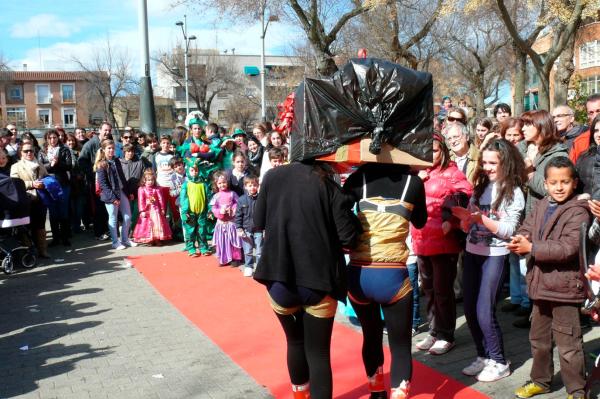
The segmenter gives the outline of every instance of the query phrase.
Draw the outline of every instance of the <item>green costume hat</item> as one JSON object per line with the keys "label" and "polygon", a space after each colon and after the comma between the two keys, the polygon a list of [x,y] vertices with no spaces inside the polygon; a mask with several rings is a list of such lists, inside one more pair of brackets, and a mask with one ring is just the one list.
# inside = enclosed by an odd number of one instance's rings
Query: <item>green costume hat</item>
{"label": "green costume hat", "polygon": [[247,135],[245,131],[243,129],[239,128],[235,128],[233,133],[232,136],[233,137],[239,136],[241,135],[245,137],[247,137]]}
{"label": "green costume hat", "polygon": [[205,120],[201,119],[196,117],[189,120],[188,124],[191,129],[191,127],[192,125],[197,124],[202,128],[206,127],[207,123]]}

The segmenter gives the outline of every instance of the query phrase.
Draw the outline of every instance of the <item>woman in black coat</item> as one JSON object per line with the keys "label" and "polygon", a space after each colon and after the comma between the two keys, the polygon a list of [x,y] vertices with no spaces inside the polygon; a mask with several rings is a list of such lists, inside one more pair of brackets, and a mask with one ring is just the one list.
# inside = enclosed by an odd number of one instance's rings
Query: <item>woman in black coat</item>
{"label": "woman in black coat", "polygon": [[45,167],[49,174],[54,176],[57,180],[62,188],[63,196],[49,208],[50,222],[52,234],[52,238],[51,246],[58,245],[61,241],[64,246],[70,246],[69,238],[71,234],[69,218],[70,190],[71,192],[70,175],[72,168],[72,159],[70,149],[60,142],[59,134],[57,130],[51,129],[44,135],[44,145],[38,155],[39,162]]}
{"label": "woman in black coat", "polygon": [[350,202],[333,179],[324,164],[294,162],[271,170],[265,175],[254,211],[254,224],[257,231],[266,230],[263,249],[254,278],[267,287],[273,308],[283,328],[287,339],[288,367],[295,398],[308,398],[308,391],[313,399],[332,398],[332,376],[330,358],[330,342],[337,301],[344,298],[346,291],[345,263],[342,248],[353,246],[357,236],[357,221],[350,210]]}

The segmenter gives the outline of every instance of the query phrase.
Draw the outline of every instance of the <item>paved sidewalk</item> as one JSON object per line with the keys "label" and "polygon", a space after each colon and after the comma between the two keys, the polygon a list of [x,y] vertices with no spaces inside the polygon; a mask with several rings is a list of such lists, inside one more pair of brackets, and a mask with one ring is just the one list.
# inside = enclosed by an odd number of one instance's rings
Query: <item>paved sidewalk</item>
{"label": "paved sidewalk", "polygon": [[117,398],[121,399],[138,398],[269,398],[269,394],[226,356],[200,331],[180,314],[153,289],[137,271],[124,263],[122,256],[176,250],[176,247],[152,248],[145,247],[119,252],[107,251],[109,243],[77,238],[72,253],[57,255],[62,249],[51,249],[54,258],[52,264],[7,277],[0,277],[0,388],[0,398]]}
{"label": "paved sidewalk", "polygon": [[[100,243],[80,234],[74,242],[74,250],[65,254],[62,248],[50,250],[54,256],[50,264],[9,276],[0,275],[0,398],[174,398],[269,398],[270,394],[235,364],[199,330],[180,314],[150,286],[142,276],[124,261],[122,257],[180,250],[182,245],[172,245],[159,248],[139,247],[120,252],[109,250],[109,242]],[[414,351],[416,359],[494,398],[513,398],[514,389],[527,379],[531,363],[527,331],[512,328],[513,316],[499,312],[507,354],[513,365],[514,375],[495,383],[485,384],[461,375],[460,370],[474,358],[474,349],[463,316],[457,320],[457,346],[446,355],[437,357]],[[587,329],[585,350],[600,349],[600,329]],[[555,378],[554,393],[538,397],[548,399],[567,397],[559,378]],[[348,323],[345,317],[338,315],[338,321]],[[558,376],[558,363],[554,366]]]}

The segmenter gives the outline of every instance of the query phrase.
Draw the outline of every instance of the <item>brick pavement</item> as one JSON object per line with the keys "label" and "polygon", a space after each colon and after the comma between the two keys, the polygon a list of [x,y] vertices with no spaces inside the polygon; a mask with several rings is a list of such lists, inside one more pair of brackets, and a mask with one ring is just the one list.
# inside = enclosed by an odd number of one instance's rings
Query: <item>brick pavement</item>
{"label": "brick pavement", "polygon": [[[181,244],[159,248],[141,247],[121,252],[107,251],[108,243],[99,243],[82,234],[74,243],[74,251],[64,254],[61,249],[50,249],[54,259],[46,265],[8,277],[0,275],[0,398],[161,398],[269,398],[270,394],[236,365],[200,331],[181,315],[152,288],[138,272],[123,261],[123,257],[178,250]],[[513,398],[513,389],[527,379],[530,364],[527,331],[512,328],[513,316],[499,313],[507,354],[513,365],[513,376],[495,383],[480,383],[461,374],[460,370],[474,358],[474,351],[463,316],[457,320],[457,347],[444,356],[436,357],[414,351],[416,359],[494,398]],[[587,329],[585,350],[600,348],[600,329]],[[540,399],[566,398],[560,379],[556,377],[553,394],[543,395]],[[345,317],[338,315],[339,321],[349,324]],[[21,350],[26,344],[29,350]]]}
{"label": "brick pavement", "polygon": [[[118,253],[106,250],[109,244],[87,239],[76,239],[72,253],[58,255],[63,249],[51,249],[54,260],[48,265],[7,277],[0,277],[0,388],[0,398],[161,398],[200,398],[213,399],[248,398],[270,398],[269,394],[236,365],[200,331],[179,313],[154,290],[136,270],[128,267],[121,256],[175,250],[175,247],[143,248]],[[26,344],[29,350],[21,350]],[[58,263],[54,259],[65,259]]]}

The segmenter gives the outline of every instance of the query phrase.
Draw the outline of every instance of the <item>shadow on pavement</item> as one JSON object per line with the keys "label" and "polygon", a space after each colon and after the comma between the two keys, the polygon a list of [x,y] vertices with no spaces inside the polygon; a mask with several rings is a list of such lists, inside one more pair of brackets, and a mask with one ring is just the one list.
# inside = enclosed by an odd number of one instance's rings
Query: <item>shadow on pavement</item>
{"label": "shadow on pavement", "polygon": [[[97,307],[97,303],[85,300],[86,296],[101,292],[103,288],[73,289],[73,284],[98,273],[111,273],[115,271],[115,264],[119,263],[118,259],[103,260],[108,254],[106,245],[97,246],[67,252],[53,248],[54,256],[49,265],[37,267],[31,270],[21,271],[10,276],[0,275],[0,296],[2,300],[0,310],[0,373],[1,377],[0,390],[0,397],[5,398],[38,390],[42,380],[73,371],[82,360],[105,356],[112,353],[110,347],[93,347],[87,344],[75,343],[71,345],[64,345],[65,338],[78,334],[94,334],[92,329],[103,323],[94,317],[110,310],[110,308],[85,311]],[[82,247],[81,242],[92,241],[79,235],[73,244]],[[61,343],[53,342],[60,339]]]}

